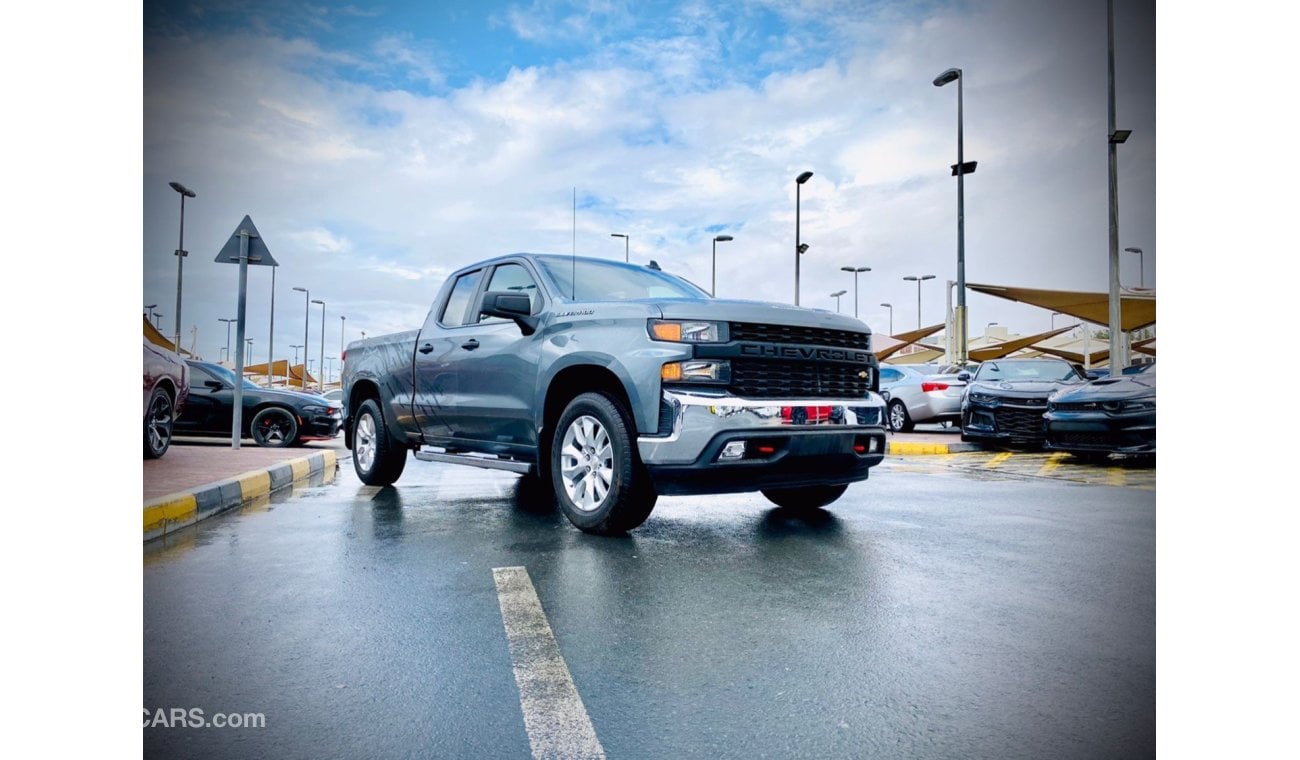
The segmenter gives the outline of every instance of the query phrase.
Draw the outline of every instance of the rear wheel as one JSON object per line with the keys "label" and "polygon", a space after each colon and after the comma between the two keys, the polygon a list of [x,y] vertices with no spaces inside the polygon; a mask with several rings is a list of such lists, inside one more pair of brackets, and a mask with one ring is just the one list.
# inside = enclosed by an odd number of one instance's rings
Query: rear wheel
{"label": "rear wheel", "polygon": [[403,472],[407,457],[405,449],[393,445],[378,404],[374,399],[367,399],[361,404],[353,425],[353,456],[354,468],[360,480],[368,485],[385,486],[394,483]]}
{"label": "rear wheel", "polygon": [[147,459],[156,459],[164,455],[168,448],[172,437],[173,413],[173,406],[170,395],[163,388],[157,387],[152,392],[144,420],[143,457]]}
{"label": "rear wheel", "polygon": [[888,418],[890,430],[894,432],[910,432],[914,429],[914,425],[904,403],[900,400],[895,399],[891,401],[888,407]]}
{"label": "rear wheel", "polygon": [[763,495],[771,501],[781,507],[800,512],[811,512],[829,504],[838,499],[847,490],[848,484],[841,485],[809,486],[793,488],[771,489],[762,490]]}
{"label": "rear wheel", "polygon": [[294,415],[288,410],[282,407],[268,407],[258,412],[250,424],[250,430],[251,436],[256,444],[263,447],[286,447],[292,445],[298,436],[298,426]]}
{"label": "rear wheel", "polygon": [[605,535],[617,535],[637,527],[647,519],[657,499],[647,472],[639,460],[628,422],[628,414],[617,399],[602,393],[584,393],[572,400],[561,415],[555,427],[549,457],[550,473],[557,504],[570,522],[583,531]]}

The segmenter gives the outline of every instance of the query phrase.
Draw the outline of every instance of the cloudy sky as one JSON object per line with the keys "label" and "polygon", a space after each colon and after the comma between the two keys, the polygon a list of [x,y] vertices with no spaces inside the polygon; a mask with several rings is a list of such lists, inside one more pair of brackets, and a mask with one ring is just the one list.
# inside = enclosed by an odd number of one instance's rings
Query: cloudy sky
{"label": "cloudy sky", "polygon": [[[867,2],[752,0],[745,2],[395,2],[360,4],[198,0],[144,3],[143,36],[143,296],[174,330],[179,197],[167,184],[176,179],[198,192],[186,205],[183,342],[216,360],[227,333],[219,318],[235,316],[237,267],[212,261],[243,215],[251,215],[280,266],[276,279],[276,354],[287,358],[303,337],[304,287],[326,302],[325,354],[337,357],[342,314],[349,338],[417,327],[448,271],[485,257],[513,251],[557,252],[622,259],[626,232],[634,262],[651,260],[708,287],[712,236],[730,234],[735,242],[719,244],[719,296],[794,301],[795,175],[815,172],[802,191],[802,305],[835,309],[831,292],[847,288],[842,310],[852,313],[853,279],[841,266],[870,266],[860,278],[860,316],[878,331],[888,331],[890,301],[896,332],[917,326],[916,287],[904,275],[936,274],[922,289],[922,324],[943,321],[944,281],[956,278],[956,184],[947,167],[956,160],[957,89],[931,84],[949,66],[965,70],[965,157],[980,164],[966,182],[967,281],[1084,290],[1107,288],[1107,46],[1105,1]],[[1145,250],[1144,284],[1156,285],[1155,192],[1155,3],[1118,0],[1116,28],[1117,126],[1134,131],[1119,153],[1120,244]],[[1023,334],[1048,328],[1050,313],[971,293],[972,335],[993,320]],[[251,270],[248,316],[255,360],[266,360],[271,288],[270,269]],[[1121,282],[1139,284],[1138,256],[1122,253]],[[311,307],[311,355],[319,354],[320,306]]]}

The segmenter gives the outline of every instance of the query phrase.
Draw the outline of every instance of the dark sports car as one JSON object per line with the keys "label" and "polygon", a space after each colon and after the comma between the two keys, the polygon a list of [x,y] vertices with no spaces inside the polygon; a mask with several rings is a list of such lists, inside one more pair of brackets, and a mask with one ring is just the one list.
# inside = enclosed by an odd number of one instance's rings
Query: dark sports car
{"label": "dark sports car", "polygon": [[[334,438],[339,431],[342,421],[342,406],[317,394],[261,387],[244,378],[242,393],[242,435],[252,438],[258,446],[277,447],[296,445],[304,441]],[[174,427],[175,435],[214,436],[230,437],[233,419],[235,374],[219,364],[189,360],[191,390],[186,407]]]}
{"label": "dark sports car", "polygon": [[984,361],[973,376],[961,375],[969,384],[962,400],[961,437],[963,441],[985,441],[1035,447],[1043,445],[1046,433],[1044,417],[1049,396],[1066,387],[1083,384],[1086,380],[1082,369],[1063,360],[1052,358],[1006,359]]}
{"label": "dark sports car", "polygon": [[1131,374],[1097,380],[1078,387],[1062,390],[1049,399],[1046,416],[1048,449],[1067,451],[1084,459],[1104,459],[1110,454],[1154,454],[1156,449],[1156,379],[1155,364],[1148,364]]}
{"label": "dark sports car", "polygon": [[144,404],[143,459],[155,459],[164,455],[170,445],[174,424],[179,413],[184,406],[189,389],[188,380],[189,373],[186,364],[170,352],[157,346],[145,339],[143,350],[143,398]]}

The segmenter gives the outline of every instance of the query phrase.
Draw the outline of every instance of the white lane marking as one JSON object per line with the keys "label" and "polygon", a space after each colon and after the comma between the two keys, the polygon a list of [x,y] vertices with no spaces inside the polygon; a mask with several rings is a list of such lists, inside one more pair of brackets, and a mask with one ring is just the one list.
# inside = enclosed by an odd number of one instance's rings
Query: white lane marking
{"label": "white lane marking", "polygon": [[503,621],[533,758],[606,758],[603,750],[558,646],[525,567],[493,568]]}

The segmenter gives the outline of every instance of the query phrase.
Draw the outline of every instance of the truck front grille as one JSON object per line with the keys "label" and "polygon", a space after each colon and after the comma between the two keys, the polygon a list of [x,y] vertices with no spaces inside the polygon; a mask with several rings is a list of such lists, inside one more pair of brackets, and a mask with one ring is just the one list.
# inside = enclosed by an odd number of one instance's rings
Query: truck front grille
{"label": "truck front grille", "polygon": [[870,334],[820,328],[737,322],[729,323],[731,340],[786,344],[822,346],[870,350]]}
{"label": "truck front grille", "polygon": [[871,386],[872,370],[866,366],[820,362],[803,362],[739,359],[731,361],[731,392],[743,398],[865,398]]}

